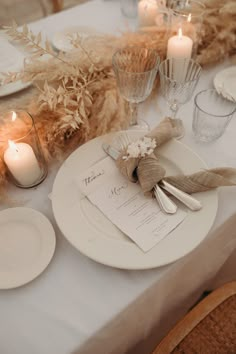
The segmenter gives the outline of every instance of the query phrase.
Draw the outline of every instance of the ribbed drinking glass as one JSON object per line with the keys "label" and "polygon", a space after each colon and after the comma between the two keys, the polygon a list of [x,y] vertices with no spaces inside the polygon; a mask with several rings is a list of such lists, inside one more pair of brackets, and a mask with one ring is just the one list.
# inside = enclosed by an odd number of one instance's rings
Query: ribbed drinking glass
{"label": "ribbed drinking glass", "polygon": [[137,107],[139,103],[145,101],[152,91],[159,65],[160,59],[156,51],[152,49],[137,47],[126,47],[117,51],[113,56],[113,67],[116,77],[119,90],[122,97],[129,102],[130,113],[131,115],[130,119],[131,125],[140,128],[147,128],[147,124],[145,124],[140,121],[138,123],[137,112]]}
{"label": "ribbed drinking glass", "polygon": [[172,118],[176,118],[176,116],[180,106],[188,102],[192,96],[198,82],[200,76],[201,70],[201,66],[197,62],[192,59],[182,58],[169,58],[160,63],[159,70],[161,91],[164,98],[167,102],[172,113]]}

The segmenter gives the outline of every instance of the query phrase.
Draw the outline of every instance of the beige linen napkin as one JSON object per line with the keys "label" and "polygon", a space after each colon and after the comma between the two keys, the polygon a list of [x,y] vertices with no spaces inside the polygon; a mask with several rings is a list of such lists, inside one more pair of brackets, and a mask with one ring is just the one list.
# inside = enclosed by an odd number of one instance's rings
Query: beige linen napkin
{"label": "beige linen napkin", "polygon": [[151,192],[154,186],[164,178],[168,182],[185,192],[190,194],[204,191],[222,186],[231,186],[236,185],[236,169],[232,168],[218,168],[200,171],[190,175],[186,175],[166,176],[166,172],[163,166],[160,165],[158,157],[158,148],[163,144],[167,142],[171,139],[182,135],[182,128],[180,122],[180,120],[167,117],[162,120],[159,125],[145,136],[155,139],[156,146],[152,154],[138,158],[130,157],[126,160],[127,153],[127,149],[122,150],[120,155],[116,162],[119,169],[123,175],[133,182],[139,181],[144,193]]}

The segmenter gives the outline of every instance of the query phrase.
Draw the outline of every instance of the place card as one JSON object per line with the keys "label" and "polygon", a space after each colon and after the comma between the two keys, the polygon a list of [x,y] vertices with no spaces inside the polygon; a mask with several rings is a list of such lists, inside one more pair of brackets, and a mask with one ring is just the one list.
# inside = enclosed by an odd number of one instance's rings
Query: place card
{"label": "place card", "polygon": [[145,196],[138,183],[133,183],[127,180],[120,172],[116,166],[114,161],[109,156],[92,166],[80,175],[77,179],[77,183],[81,191],[94,205],[98,207],[107,218],[131,239],[145,252],[149,251],[153,247],[178,226],[184,219],[186,215],[185,211],[179,208],[176,214],[169,215],[162,212],[156,200],[150,196]]}

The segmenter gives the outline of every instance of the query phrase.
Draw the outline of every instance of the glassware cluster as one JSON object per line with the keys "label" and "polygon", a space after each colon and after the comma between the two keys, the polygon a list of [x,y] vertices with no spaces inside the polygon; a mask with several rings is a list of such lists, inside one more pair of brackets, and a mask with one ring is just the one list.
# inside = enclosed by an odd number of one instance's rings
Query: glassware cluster
{"label": "glassware cluster", "polygon": [[[206,7],[204,3],[198,0],[131,0],[129,1],[121,1],[122,9],[127,11],[126,16],[139,16],[139,27],[157,26],[166,26],[167,37],[166,42],[166,57],[161,63],[157,53],[152,49],[133,47],[128,47],[118,50],[113,57],[113,67],[116,77],[119,90],[124,99],[129,102],[131,118],[131,125],[138,125],[137,120],[137,104],[144,101],[151,93],[156,76],[159,69],[161,92],[170,109],[172,118],[176,118],[180,106],[188,102],[192,97],[201,75],[202,69],[196,59],[198,50],[201,45],[201,33]],[[234,102],[230,102],[217,93],[213,88],[199,92],[194,98],[194,114],[192,127],[194,135],[197,140],[207,142],[213,141],[222,135],[236,110]],[[183,122],[179,120],[182,127]]]}

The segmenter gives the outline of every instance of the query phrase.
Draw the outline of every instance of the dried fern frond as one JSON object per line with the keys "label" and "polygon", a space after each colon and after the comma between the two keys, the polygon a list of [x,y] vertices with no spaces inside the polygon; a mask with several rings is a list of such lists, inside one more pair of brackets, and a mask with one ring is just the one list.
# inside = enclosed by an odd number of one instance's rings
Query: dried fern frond
{"label": "dried fern frond", "polygon": [[30,52],[31,53],[31,58],[37,59],[43,55],[47,54],[56,58],[63,61],[60,56],[61,55],[56,55],[50,43],[47,38],[43,41],[42,36],[40,32],[36,35],[30,30],[26,24],[23,25],[22,30],[19,29],[17,24],[14,20],[11,26],[3,26],[6,31],[7,35],[8,35],[15,41],[22,45],[23,45],[25,50]]}

